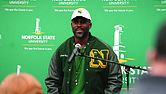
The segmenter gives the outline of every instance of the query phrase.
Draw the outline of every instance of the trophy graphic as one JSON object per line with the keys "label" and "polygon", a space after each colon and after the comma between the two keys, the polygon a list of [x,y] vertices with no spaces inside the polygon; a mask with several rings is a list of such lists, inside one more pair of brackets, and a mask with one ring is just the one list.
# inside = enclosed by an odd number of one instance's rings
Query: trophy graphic
{"label": "trophy graphic", "polygon": [[114,36],[114,44],[113,49],[116,54],[118,57],[118,59],[124,59],[125,57],[124,53],[127,51],[122,50],[126,47],[124,45],[123,47],[121,36],[122,38],[122,33],[125,31],[121,31],[123,30],[121,29],[125,27],[122,25],[117,25],[113,27],[115,28]]}
{"label": "trophy graphic", "polygon": [[40,19],[38,18],[37,17],[36,22],[35,34],[39,34],[37,35],[41,34],[41,27],[39,27],[39,25]]}

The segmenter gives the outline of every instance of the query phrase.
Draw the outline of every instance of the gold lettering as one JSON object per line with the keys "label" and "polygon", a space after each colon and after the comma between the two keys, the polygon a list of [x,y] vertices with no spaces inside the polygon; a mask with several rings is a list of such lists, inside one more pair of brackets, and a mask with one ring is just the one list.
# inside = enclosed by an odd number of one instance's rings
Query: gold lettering
{"label": "gold lettering", "polygon": [[[104,49],[100,51],[97,49],[92,49],[90,52],[90,56],[104,59],[108,59],[109,50],[105,49]],[[107,64],[108,63],[100,60],[91,59],[90,63],[90,67],[97,68],[100,66],[102,68],[106,68]]]}

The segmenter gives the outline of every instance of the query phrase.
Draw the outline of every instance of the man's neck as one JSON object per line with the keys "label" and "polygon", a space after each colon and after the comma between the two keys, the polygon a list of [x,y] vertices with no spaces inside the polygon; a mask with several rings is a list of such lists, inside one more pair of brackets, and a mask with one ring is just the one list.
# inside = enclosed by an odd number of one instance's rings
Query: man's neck
{"label": "man's neck", "polygon": [[81,48],[85,46],[87,41],[88,41],[89,36],[89,32],[88,35],[86,37],[82,38],[78,38],[74,36],[75,42],[75,43],[79,43],[81,46]]}

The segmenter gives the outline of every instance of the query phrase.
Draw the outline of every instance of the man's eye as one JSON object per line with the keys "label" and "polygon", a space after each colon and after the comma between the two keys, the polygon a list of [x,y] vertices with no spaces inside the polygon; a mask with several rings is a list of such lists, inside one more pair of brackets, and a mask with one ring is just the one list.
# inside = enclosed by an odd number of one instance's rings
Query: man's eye
{"label": "man's eye", "polygon": [[79,21],[74,21],[75,24],[79,23],[77,22]]}
{"label": "man's eye", "polygon": [[83,24],[85,24],[87,22],[84,20],[80,22]]}
{"label": "man's eye", "polygon": [[85,24],[87,22],[82,22],[82,24]]}

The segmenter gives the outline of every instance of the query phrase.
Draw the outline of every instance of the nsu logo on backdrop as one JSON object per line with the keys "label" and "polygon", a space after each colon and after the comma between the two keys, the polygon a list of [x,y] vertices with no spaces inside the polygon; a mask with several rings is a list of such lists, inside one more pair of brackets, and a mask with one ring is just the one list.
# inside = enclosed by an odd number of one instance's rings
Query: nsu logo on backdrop
{"label": "nsu logo on backdrop", "polygon": [[38,18],[37,17],[36,22],[35,32],[32,32],[38,35],[45,33],[41,31],[41,27],[39,25],[40,19]]}
{"label": "nsu logo on backdrop", "polygon": [[[127,46],[123,45],[122,39],[122,35],[124,32],[123,30],[124,26],[122,25],[115,25],[114,28],[115,28],[114,37],[114,44],[113,49],[115,53],[116,53],[119,60],[119,64],[120,63],[128,62],[128,60],[136,60],[132,58],[125,58],[125,52],[126,54],[125,47]],[[131,73],[132,77],[129,77],[129,82],[131,83],[135,83],[138,78],[136,77],[138,76],[134,76],[135,74],[139,75],[148,74],[148,72],[143,70],[137,70],[139,69],[135,70],[131,68],[130,71],[130,75]],[[127,83],[127,81],[126,77],[123,77],[123,83]],[[124,73],[126,74],[124,70],[124,66],[121,66],[122,71],[122,75]],[[146,69],[148,68],[144,66],[143,68]]]}
{"label": "nsu logo on backdrop", "polygon": [[55,37],[56,36],[52,34],[50,35],[45,34],[45,32],[42,32],[41,28],[39,24],[40,23],[40,19],[38,18],[36,18],[36,24],[34,32],[33,32],[30,34],[21,35],[21,40],[22,38],[23,42],[22,46],[26,46],[23,48],[26,50],[52,50],[52,47],[56,45],[52,44],[53,42],[54,44]]}
{"label": "nsu logo on backdrop", "polygon": [[40,19],[38,18],[36,18],[36,23],[35,32],[31,32],[35,34],[36,35],[27,34],[29,35],[22,35],[22,39],[27,40],[28,40],[28,43],[42,43],[40,44],[44,43],[48,43],[48,40],[55,40],[55,36],[53,35],[40,35],[45,33],[41,31],[41,27],[39,25]]}
{"label": "nsu logo on backdrop", "polygon": [[124,49],[125,47],[122,42],[122,33],[124,33],[124,31],[122,29],[125,27],[122,25],[117,25],[113,27],[115,28],[114,36],[114,44],[113,49],[117,56],[119,60],[119,63],[123,63],[128,61],[126,60],[135,60],[131,58],[125,58],[125,53],[126,51]]}

